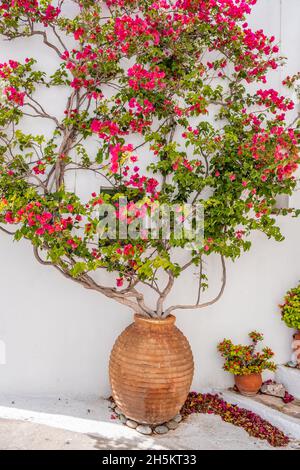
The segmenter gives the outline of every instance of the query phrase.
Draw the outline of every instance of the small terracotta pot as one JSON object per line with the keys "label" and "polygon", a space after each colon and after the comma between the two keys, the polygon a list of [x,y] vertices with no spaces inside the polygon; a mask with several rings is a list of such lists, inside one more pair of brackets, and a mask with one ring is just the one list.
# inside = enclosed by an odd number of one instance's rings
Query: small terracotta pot
{"label": "small terracotta pot", "polygon": [[175,317],[171,316],[163,320],[145,318],[139,315],[135,315],[135,320],[118,338],[111,353],[109,369],[112,394],[117,405],[126,417],[141,423],[152,424],[160,424],[171,419],[179,412],[185,401],[190,390],[194,369],[193,356],[189,343],[183,334],[175,325]]}
{"label": "small terracotta pot", "polygon": [[260,389],[262,385],[262,377],[260,373],[252,373],[254,374],[235,376],[235,382],[236,386],[241,394],[245,396],[255,396],[258,392]]}

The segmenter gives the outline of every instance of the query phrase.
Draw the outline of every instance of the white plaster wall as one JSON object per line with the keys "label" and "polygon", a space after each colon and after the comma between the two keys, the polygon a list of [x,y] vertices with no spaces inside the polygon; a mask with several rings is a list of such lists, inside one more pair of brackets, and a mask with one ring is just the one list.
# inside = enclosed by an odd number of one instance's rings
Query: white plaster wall
{"label": "white plaster wall", "polygon": [[[0,235],[0,336],[2,356],[0,360],[0,393],[36,395],[104,395],[109,394],[109,386],[107,369],[110,350],[116,337],[131,320],[131,313],[125,308],[95,293],[87,291],[60,276],[55,270],[38,265],[33,257],[30,245],[25,240],[15,244],[8,236]],[[177,313],[178,325],[189,339],[195,356],[196,369],[193,387],[197,389],[210,386],[224,386],[231,383],[232,378],[221,369],[222,363],[216,351],[216,343],[225,337],[230,337],[235,341],[246,341],[249,330],[256,329],[264,332],[266,341],[276,352],[276,359],[280,364],[289,358],[291,333],[280,320],[278,306],[286,290],[300,279],[300,220],[279,218],[279,222],[287,239],[280,244],[268,240],[261,235],[254,236],[252,252],[244,255],[235,263],[228,266],[228,287],[219,303],[205,310]],[[299,28],[300,0],[258,0],[251,22],[257,29],[262,27],[268,32],[282,38],[282,52],[290,58],[285,73],[293,73],[300,69],[300,32]],[[38,40],[22,41],[12,43],[0,42],[0,52],[1,60],[39,55],[48,69],[53,67],[55,58],[50,51],[38,52]],[[191,272],[176,285],[172,300],[190,299],[193,294],[194,279]],[[212,259],[209,269],[212,281],[212,296],[220,278],[217,259]],[[55,113],[61,96],[43,96],[49,109]],[[279,86],[284,73],[273,75],[272,84]],[[300,208],[300,193],[295,193],[293,204]],[[36,124],[31,121],[30,128]],[[4,363],[4,344],[6,359]]]}

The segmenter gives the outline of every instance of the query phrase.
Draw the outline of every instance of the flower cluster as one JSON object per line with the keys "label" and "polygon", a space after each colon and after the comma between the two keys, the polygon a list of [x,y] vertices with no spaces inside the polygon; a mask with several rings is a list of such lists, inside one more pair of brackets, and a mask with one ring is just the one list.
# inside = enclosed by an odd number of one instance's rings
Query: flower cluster
{"label": "flower cluster", "polygon": [[256,414],[246,409],[240,408],[236,405],[228,403],[222,399],[218,395],[206,394],[199,394],[195,392],[191,392],[188,397],[184,406],[183,405],[182,413],[185,417],[195,413],[214,414],[220,416],[222,420],[226,422],[242,428],[251,436],[260,439],[266,440],[272,447],[279,447],[286,446],[289,442],[289,438],[284,433],[267,421],[263,419]]}
{"label": "flower cluster", "polygon": [[10,101],[14,103],[19,106],[23,106],[24,104],[24,102],[25,92],[21,92],[17,91],[14,87],[10,86],[9,86],[4,89],[4,92],[7,97],[8,101]]}
{"label": "flower cluster", "polygon": [[253,343],[247,346],[241,345],[234,345],[231,340],[224,339],[218,346],[218,350],[221,354],[225,361],[223,368],[226,371],[236,375],[248,375],[254,373],[260,373],[264,370],[269,370],[274,371],[276,367],[275,363],[269,360],[275,355],[270,348],[266,347],[262,349],[262,352],[257,352],[256,349],[257,344],[263,340],[263,335],[255,331],[248,334]]}
{"label": "flower cluster", "polygon": [[300,285],[288,291],[284,299],[284,304],[280,305],[281,311],[282,320],[286,323],[287,326],[291,328],[300,329]]}
{"label": "flower cluster", "polygon": [[273,89],[269,89],[271,90],[258,90],[256,94],[260,97],[259,102],[260,105],[264,105],[268,107],[274,107],[274,108],[282,111],[286,111],[294,109],[294,104],[291,100],[287,99],[283,96],[280,96],[278,92]]}

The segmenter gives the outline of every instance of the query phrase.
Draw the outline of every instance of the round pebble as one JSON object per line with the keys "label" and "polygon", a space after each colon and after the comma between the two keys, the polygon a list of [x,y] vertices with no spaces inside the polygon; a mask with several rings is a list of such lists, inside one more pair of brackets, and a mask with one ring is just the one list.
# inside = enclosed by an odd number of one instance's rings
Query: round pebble
{"label": "round pebble", "polygon": [[140,433],[145,435],[149,435],[152,434],[152,430],[150,426],[144,425],[139,425],[136,427],[136,431]]}
{"label": "round pebble", "polygon": [[179,423],[182,421],[182,417],[181,414],[179,414],[175,416],[172,421],[176,421],[174,422]]}
{"label": "round pebble", "polygon": [[172,420],[168,422],[167,421],[166,426],[167,426],[169,430],[174,430],[178,427],[179,423],[173,420]]}
{"label": "round pebble", "polygon": [[172,420],[161,425],[152,427],[148,425],[140,424],[133,420],[129,419],[123,414],[121,409],[117,406],[115,402],[110,402],[109,407],[117,416],[121,423],[132,429],[136,429],[136,431],[142,434],[146,435],[150,435],[154,432],[157,434],[166,434],[168,431],[176,429],[182,420],[181,414],[176,415]]}
{"label": "round pebble", "polygon": [[160,434],[164,434],[168,432],[168,427],[164,425],[159,426],[155,427],[154,431],[156,432],[154,433]]}
{"label": "round pebble", "polygon": [[138,423],[132,420],[128,420],[127,419],[126,424],[129,428],[136,429],[138,425]]}

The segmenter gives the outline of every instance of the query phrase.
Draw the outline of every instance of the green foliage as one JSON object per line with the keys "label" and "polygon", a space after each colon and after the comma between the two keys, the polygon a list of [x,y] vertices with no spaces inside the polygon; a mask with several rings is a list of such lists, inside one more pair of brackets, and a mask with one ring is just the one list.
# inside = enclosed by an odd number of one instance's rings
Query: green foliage
{"label": "green foliage", "polygon": [[280,305],[281,311],[282,319],[288,327],[298,329],[300,330],[300,285],[288,291],[284,299],[284,304]]}

